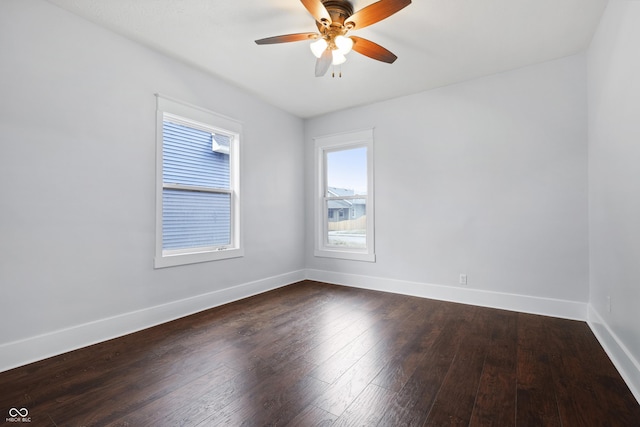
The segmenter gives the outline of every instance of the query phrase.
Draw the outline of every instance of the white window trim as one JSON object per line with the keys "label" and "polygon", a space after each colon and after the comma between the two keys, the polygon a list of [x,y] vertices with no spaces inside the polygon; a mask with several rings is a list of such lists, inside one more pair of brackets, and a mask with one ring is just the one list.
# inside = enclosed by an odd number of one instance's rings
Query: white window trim
{"label": "white window trim", "polygon": [[[160,268],[204,262],[240,257],[244,256],[244,247],[242,243],[241,201],[240,194],[240,142],[242,131],[241,123],[213,112],[160,94],[156,94],[157,101],[156,128],[156,241],[154,267]],[[231,215],[231,244],[217,247],[175,251],[169,250],[163,252],[162,243],[162,221],[163,171],[163,122],[165,114],[173,120],[177,119],[190,126],[216,130],[220,133],[226,134],[232,137],[229,149],[230,153],[230,188],[229,192],[232,196]]]}
{"label": "white window trim", "polygon": [[[315,156],[314,209],[315,245],[314,256],[360,261],[375,262],[374,209],[374,170],[373,129],[367,129],[358,131],[318,137],[314,138]],[[326,245],[328,209],[326,205],[326,152],[354,148],[367,147],[367,196],[347,196],[343,198],[366,198],[367,214],[366,249],[353,248],[343,249]]]}

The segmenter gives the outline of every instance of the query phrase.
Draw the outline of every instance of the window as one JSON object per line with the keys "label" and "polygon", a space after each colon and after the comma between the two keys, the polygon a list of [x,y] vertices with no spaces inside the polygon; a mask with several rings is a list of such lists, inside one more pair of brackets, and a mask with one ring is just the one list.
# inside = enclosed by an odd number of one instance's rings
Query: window
{"label": "window", "polygon": [[243,256],[240,237],[239,158],[239,144],[241,127],[239,123],[206,110],[157,95],[157,152],[156,251],[155,264],[157,268]]}
{"label": "window", "polygon": [[375,262],[374,247],[373,176],[373,129],[351,133],[315,138],[316,186],[315,223],[316,231],[315,256],[328,257]]}

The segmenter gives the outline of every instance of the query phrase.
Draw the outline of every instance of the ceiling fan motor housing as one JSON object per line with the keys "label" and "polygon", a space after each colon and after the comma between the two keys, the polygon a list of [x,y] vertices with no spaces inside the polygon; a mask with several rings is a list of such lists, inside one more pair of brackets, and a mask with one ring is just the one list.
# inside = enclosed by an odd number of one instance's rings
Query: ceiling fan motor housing
{"label": "ceiling fan motor housing", "polygon": [[344,23],[347,18],[353,15],[354,12],[352,4],[348,1],[344,0],[326,0],[322,2],[330,16],[332,21],[330,25],[328,22],[323,22],[324,27],[338,27],[343,30],[344,26]]}

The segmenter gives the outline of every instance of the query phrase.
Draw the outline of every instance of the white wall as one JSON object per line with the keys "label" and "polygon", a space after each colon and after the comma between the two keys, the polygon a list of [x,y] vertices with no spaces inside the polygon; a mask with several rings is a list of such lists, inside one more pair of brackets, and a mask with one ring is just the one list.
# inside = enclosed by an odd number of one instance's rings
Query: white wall
{"label": "white wall", "polygon": [[[640,402],[640,158],[640,38],[640,1],[613,0],[609,3],[589,50],[588,61],[589,113],[589,187],[590,265],[590,321]],[[607,296],[611,301],[609,310]]]}
{"label": "white wall", "polygon": [[[0,371],[12,366],[185,314],[190,311],[301,279],[304,260],[301,250],[304,240],[303,174],[301,170],[303,121],[266,104],[232,86],[147,49],[40,0],[3,0],[0,4],[0,142],[0,289],[3,297],[0,313]],[[156,270],[153,269],[155,225],[155,96],[157,91],[244,122],[244,138],[242,143],[245,258]]]}
{"label": "white wall", "polygon": [[[313,218],[313,137],[375,126],[376,263],[345,261],[313,257],[313,224],[307,223],[307,268],[318,271],[311,277],[357,282],[363,286],[376,282],[375,288],[475,303],[544,312],[545,301],[537,300],[538,308],[526,302],[517,307],[508,301],[513,295],[544,299],[579,302],[579,307],[569,304],[571,313],[553,309],[546,313],[585,319],[588,296],[586,62],[583,54],[388,101],[306,120],[307,218]],[[459,273],[468,274],[468,287],[458,285]]]}

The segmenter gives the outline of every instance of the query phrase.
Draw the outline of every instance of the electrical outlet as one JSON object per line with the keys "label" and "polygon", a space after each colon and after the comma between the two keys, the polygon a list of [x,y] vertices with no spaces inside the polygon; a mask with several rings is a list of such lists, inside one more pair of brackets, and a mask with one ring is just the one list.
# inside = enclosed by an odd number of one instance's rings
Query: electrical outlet
{"label": "electrical outlet", "polygon": [[460,274],[459,279],[459,284],[462,285],[467,285],[467,275],[465,274]]}

